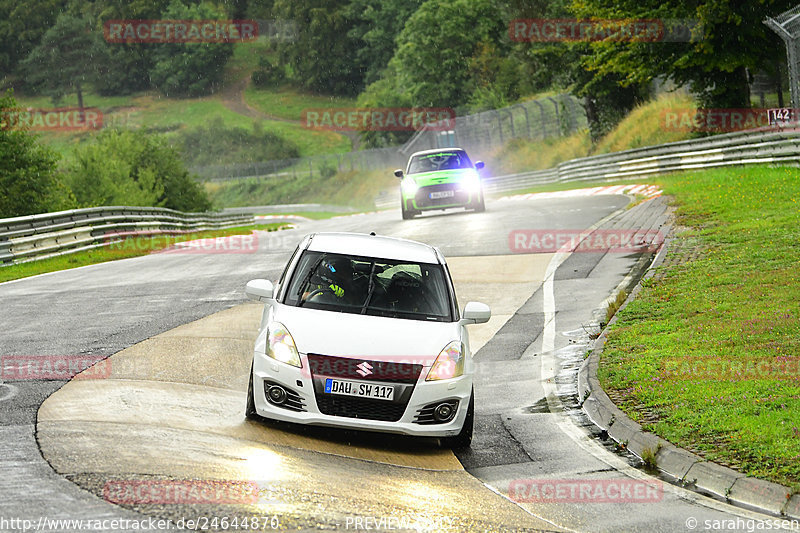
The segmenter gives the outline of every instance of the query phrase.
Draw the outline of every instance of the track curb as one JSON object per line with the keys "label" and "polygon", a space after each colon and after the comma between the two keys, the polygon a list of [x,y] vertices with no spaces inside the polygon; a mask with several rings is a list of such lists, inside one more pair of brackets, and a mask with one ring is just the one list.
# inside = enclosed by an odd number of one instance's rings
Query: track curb
{"label": "track curb", "polygon": [[[615,314],[592,345],[589,355],[580,368],[578,375],[578,401],[591,422],[620,445],[640,458],[648,457],[658,471],[673,479],[684,488],[717,498],[734,505],[787,519],[800,519],[800,494],[794,494],[791,488],[775,483],[745,475],[730,468],[708,461],[653,434],[646,431],[616,406],[603,389],[597,376],[600,359],[610,326],[618,320]],[[636,297],[644,281],[655,275],[655,268],[662,264],[674,237],[674,228],[669,226],[667,236],[650,265],[637,264],[634,269],[641,268],[645,272],[639,278],[620,310]]]}

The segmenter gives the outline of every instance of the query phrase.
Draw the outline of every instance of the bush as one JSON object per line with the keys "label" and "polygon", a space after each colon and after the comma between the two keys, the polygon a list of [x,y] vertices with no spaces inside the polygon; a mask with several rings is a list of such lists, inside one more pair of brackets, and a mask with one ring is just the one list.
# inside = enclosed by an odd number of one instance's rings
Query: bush
{"label": "bush", "polygon": [[[150,72],[151,84],[166,96],[187,96],[192,97],[208,94],[218,87],[222,82],[224,66],[233,53],[233,43],[199,43],[177,44],[157,44],[153,54],[154,64]],[[178,0],[173,0],[163,14],[161,18],[175,20],[222,20],[226,18],[224,12],[207,4],[186,6]]]}
{"label": "bush", "polygon": [[259,60],[259,68],[254,71],[252,75],[252,81],[255,86],[261,88],[270,88],[278,86],[285,81],[285,72],[283,68],[273,65],[267,58],[261,57]]}
{"label": "bush", "polygon": [[319,173],[323,179],[329,179],[336,175],[338,171],[336,166],[332,164],[327,160],[321,164],[319,168]]}
{"label": "bush", "polygon": [[109,205],[160,206],[183,211],[204,211],[210,208],[211,204],[204,190],[191,177],[174,149],[160,136],[149,135],[140,131],[125,130],[121,131],[109,130],[99,134],[94,143],[75,149],[75,158],[68,170],[68,182],[80,206],[85,207]]}
{"label": "bush", "polygon": [[226,128],[220,117],[215,117],[207,125],[180,132],[174,137],[174,144],[182,154],[183,161],[190,167],[219,165],[266,161],[295,158],[299,156],[298,148],[288,141],[270,132],[264,130],[260,122],[254,122],[251,131],[240,127]]}
{"label": "bush", "polygon": [[10,91],[4,97],[0,97],[0,192],[0,218],[21,216],[70,208],[74,206],[74,199],[56,171],[56,165],[60,156],[37,142],[35,137],[22,130],[14,128],[9,124],[7,114],[12,112],[18,107]]}

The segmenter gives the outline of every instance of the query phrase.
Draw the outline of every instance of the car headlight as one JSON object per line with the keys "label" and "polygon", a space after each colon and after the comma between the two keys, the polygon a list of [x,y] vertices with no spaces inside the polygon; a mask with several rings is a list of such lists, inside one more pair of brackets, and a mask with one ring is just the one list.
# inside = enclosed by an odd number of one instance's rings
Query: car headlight
{"label": "car headlight", "polygon": [[466,171],[461,183],[463,187],[471,192],[477,192],[481,190],[481,182],[479,174],[475,170]]}
{"label": "car headlight", "polygon": [[268,328],[267,349],[267,355],[276,360],[297,367],[303,367],[293,338],[284,325],[277,322],[272,322]]}
{"label": "car headlight", "polygon": [[414,195],[418,189],[418,186],[415,180],[411,178],[406,178],[401,182],[401,186],[405,194],[410,195]]}
{"label": "car headlight", "polygon": [[442,380],[454,378],[463,375],[464,371],[464,349],[463,344],[459,341],[452,341],[439,353],[426,378],[426,381]]}

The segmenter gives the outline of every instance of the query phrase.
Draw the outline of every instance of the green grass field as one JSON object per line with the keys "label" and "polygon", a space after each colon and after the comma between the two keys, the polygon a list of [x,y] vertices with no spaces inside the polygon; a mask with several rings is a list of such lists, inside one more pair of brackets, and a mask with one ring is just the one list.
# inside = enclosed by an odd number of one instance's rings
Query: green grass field
{"label": "green grass field", "polygon": [[303,110],[311,108],[332,108],[355,107],[355,99],[339,97],[314,95],[306,94],[289,87],[277,89],[258,89],[250,85],[245,92],[245,98],[248,104],[269,115],[295,121],[301,121]]}
{"label": "green grass field", "polygon": [[665,269],[664,274],[646,282],[638,296],[618,314],[618,321],[611,329],[601,360],[599,375],[603,386],[618,406],[647,430],[718,463],[726,464],[748,475],[800,487],[800,291],[798,227],[800,220],[800,170],[756,166],[684,173],[652,179],[674,198],[679,224],[692,228],[675,242],[700,252],[698,259]]}
{"label": "green grass field", "polygon": [[351,206],[359,209],[374,210],[374,200],[380,191],[397,185],[397,179],[388,172],[376,171],[342,172],[327,178],[320,177],[317,173],[312,178],[305,174],[267,179],[254,178],[224,182],[206,182],[205,187],[215,205],[223,205],[229,207],[237,207],[253,205],[264,205],[306,203],[319,203]]}

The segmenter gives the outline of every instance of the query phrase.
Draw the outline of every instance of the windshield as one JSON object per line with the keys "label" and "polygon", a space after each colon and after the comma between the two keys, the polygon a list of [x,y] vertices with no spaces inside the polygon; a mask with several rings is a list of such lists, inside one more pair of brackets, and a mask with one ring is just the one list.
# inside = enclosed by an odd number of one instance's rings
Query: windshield
{"label": "windshield", "polygon": [[473,166],[469,158],[465,152],[461,151],[447,151],[413,156],[409,164],[408,174],[436,171],[440,170],[461,169],[472,168]]}
{"label": "windshield", "polygon": [[453,321],[451,306],[444,273],[441,265],[306,251],[301,258],[294,272],[283,304],[287,305],[340,312],[430,321]]}

